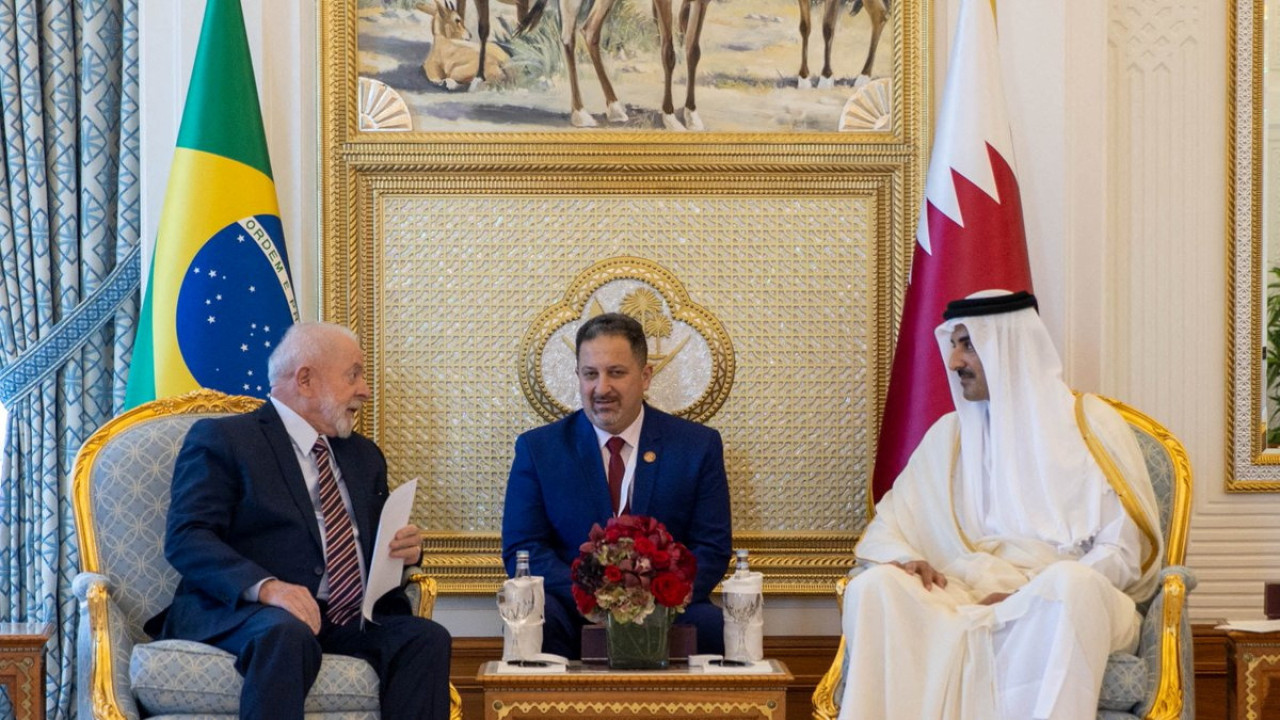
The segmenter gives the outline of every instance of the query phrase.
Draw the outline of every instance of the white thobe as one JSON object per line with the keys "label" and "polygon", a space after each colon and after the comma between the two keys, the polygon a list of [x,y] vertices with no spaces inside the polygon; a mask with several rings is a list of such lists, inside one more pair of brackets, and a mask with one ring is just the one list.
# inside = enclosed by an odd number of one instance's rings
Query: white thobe
{"label": "white thobe", "polygon": [[[926,592],[919,578],[890,565],[875,565],[853,579],[845,592],[843,620],[848,664],[840,717],[862,720],[1001,720],[1092,720],[1108,654],[1136,647],[1140,621],[1133,599],[1150,596],[1159,562],[1142,568],[1143,549],[1137,526],[1110,489],[1101,500],[1107,522],[1089,547],[1058,548],[1032,538],[967,538],[958,518],[972,509],[956,507],[953,488],[959,420],[949,413],[930,429],[892,489],[877,506],[877,514],[857,547],[858,558],[875,563],[924,559],[947,577],[947,586]],[[1123,420],[1096,398],[1086,398],[1085,409],[1093,430],[1143,502],[1148,524],[1155,503],[1140,452]],[[987,607],[976,603],[992,592],[1014,593],[1003,601]]]}

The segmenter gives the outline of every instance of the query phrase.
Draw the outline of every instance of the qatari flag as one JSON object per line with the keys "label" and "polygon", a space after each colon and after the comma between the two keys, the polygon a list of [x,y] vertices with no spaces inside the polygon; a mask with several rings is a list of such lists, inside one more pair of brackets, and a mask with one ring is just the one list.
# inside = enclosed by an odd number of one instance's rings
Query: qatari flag
{"label": "qatari flag", "polygon": [[953,408],[943,362],[933,333],[948,302],[985,289],[1032,290],[1021,204],[1002,85],[994,14],[991,0],[962,0],[925,187],[925,195],[882,422],[872,488],[876,502],[889,489],[929,427]]}

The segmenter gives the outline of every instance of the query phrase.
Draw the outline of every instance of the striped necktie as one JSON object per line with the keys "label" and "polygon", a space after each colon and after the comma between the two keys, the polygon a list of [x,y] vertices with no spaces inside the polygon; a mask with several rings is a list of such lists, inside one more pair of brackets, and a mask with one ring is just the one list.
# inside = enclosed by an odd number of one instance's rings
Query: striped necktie
{"label": "striped necktie", "polygon": [[352,523],[341,496],[331,464],[329,447],[321,436],[312,448],[319,474],[319,494],[325,527],[326,558],[329,592],[327,616],[334,625],[343,625],[355,618],[360,612],[363,590]]}

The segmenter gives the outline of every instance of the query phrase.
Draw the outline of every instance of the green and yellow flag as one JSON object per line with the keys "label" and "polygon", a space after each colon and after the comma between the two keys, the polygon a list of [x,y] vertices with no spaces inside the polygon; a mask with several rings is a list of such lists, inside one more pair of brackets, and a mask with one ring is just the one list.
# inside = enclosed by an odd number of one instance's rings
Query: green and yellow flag
{"label": "green and yellow flag", "polygon": [[250,54],[239,0],[208,0],[160,221],[128,382],[126,408],[200,387],[264,397],[269,389],[265,361],[283,332],[298,318]]}

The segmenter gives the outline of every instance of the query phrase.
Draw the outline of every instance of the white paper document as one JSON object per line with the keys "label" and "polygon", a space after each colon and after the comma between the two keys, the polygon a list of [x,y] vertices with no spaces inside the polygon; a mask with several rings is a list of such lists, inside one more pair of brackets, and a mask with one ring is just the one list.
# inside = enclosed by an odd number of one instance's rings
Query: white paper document
{"label": "white paper document", "polygon": [[722,674],[726,675],[739,674],[771,674],[776,672],[773,663],[769,660],[763,660],[747,663],[734,663],[722,665],[717,663],[722,661],[720,655],[690,655],[689,660],[689,672],[700,672],[706,674]]}
{"label": "white paper document", "polygon": [[419,478],[414,478],[392,491],[384,504],[376,535],[372,565],[369,571],[362,610],[363,618],[371,621],[374,605],[384,594],[400,585],[404,566],[404,559],[390,557],[390,541],[398,530],[408,525]]}
{"label": "white paper document", "polygon": [[553,674],[566,672],[568,661],[565,657],[552,654],[537,653],[528,660],[518,661],[499,661],[496,665],[496,674]]}
{"label": "white paper document", "polygon": [[1280,631],[1280,620],[1242,620],[1238,621],[1231,621],[1227,623],[1216,626],[1216,629],[1220,629],[1232,631],[1237,631],[1261,633],[1275,632]]}

